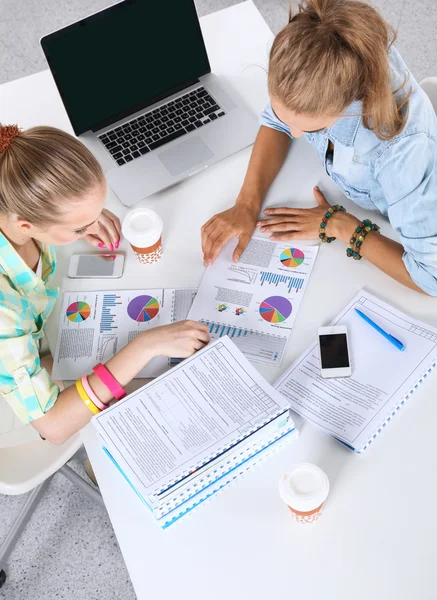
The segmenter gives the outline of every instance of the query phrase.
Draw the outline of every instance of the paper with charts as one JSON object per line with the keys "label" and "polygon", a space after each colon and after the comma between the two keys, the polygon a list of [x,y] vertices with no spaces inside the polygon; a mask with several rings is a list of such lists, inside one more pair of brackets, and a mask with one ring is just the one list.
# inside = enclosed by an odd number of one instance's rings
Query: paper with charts
{"label": "paper with charts", "polygon": [[[58,336],[54,360],[53,377],[57,379],[73,380],[89,372],[96,363],[107,361],[139,334],[151,328],[186,319],[197,289],[163,289],[119,291],[65,292],[59,323]],[[157,356],[138,374],[138,378],[158,376],[180,360]]]}
{"label": "paper with charts", "polygon": [[310,276],[318,251],[318,246],[304,246],[300,244],[278,243],[262,237],[253,237],[237,264],[232,261],[232,254],[237,242],[235,238],[226,244],[214,264],[206,270],[194,302],[187,318],[204,322],[208,325],[212,340],[228,335],[249,360],[278,366],[281,360]]}

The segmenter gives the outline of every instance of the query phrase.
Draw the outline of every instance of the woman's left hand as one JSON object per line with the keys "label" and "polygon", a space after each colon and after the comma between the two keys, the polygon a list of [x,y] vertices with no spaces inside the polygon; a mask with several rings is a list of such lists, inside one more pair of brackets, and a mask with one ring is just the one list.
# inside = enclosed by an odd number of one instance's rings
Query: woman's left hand
{"label": "woman's left hand", "polygon": [[85,240],[92,245],[101,248],[106,248],[111,251],[119,247],[121,232],[121,223],[118,217],[107,209],[103,209],[101,214],[97,221],[99,228],[99,232],[94,235],[86,235]]}
{"label": "woman's left hand", "polygon": [[258,221],[257,224],[261,233],[268,232],[272,232],[270,239],[277,241],[283,241],[293,239],[302,239],[306,240],[319,238],[319,234],[320,224],[330,206],[317,186],[313,190],[317,205],[316,207],[309,209],[287,208],[288,207],[266,209],[264,212],[269,218],[265,220]]}

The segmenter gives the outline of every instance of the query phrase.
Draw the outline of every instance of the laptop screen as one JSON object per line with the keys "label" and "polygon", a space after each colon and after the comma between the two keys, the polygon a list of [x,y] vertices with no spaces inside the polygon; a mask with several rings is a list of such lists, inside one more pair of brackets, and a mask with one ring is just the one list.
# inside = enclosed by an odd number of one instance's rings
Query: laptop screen
{"label": "laptop screen", "polygon": [[185,87],[204,74],[211,72],[193,0],[126,0],[120,3],[43,38],[41,44],[75,133],[79,135],[91,129],[99,129],[131,114]]}

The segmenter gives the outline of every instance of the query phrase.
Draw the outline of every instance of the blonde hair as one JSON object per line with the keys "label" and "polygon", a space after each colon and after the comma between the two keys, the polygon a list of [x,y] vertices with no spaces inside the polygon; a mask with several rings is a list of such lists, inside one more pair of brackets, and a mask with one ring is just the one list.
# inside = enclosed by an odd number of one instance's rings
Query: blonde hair
{"label": "blonde hair", "polygon": [[362,117],[364,126],[373,131],[379,139],[391,139],[403,130],[408,112],[403,108],[408,104],[409,91],[398,102],[395,96],[406,83],[393,92],[388,57],[388,52],[396,37],[393,28],[368,4],[354,0],[306,0],[298,6],[297,12],[293,14],[290,8],[290,23],[276,36],[270,54],[268,82],[270,94],[280,100],[288,108],[299,114],[318,116],[338,116],[355,100],[362,100]]}
{"label": "blonde hair", "polygon": [[65,201],[76,201],[85,193],[102,183],[104,177],[100,164],[86,147],[71,135],[58,129],[44,126],[34,127],[21,132],[16,126],[4,126],[0,125],[0,212],[7,215],[15,214],[34,224],[54,223],[65,210]]}

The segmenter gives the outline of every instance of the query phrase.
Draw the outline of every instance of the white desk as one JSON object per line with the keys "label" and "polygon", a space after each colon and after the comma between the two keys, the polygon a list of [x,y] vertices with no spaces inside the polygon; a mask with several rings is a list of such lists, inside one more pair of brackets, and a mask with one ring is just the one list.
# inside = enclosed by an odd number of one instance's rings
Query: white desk
{"label": "white desk", "polygon": [[[164,533],[104,455],[90,425],[83,432],[83,438],[139,600],[184,598],[215,600],[292,600],[350,600],[434,600],[437,596],[437,579],[434,574],[437,545],[437,519],[435,509],[437,486],[437,454],[433,440],[437,420],[436,379],[431,380],[401,413],[365,456],[354,455],[327,436],[296,418],[302,437],[199,510]],[[239,190],[251,150],[246,150],[187,181],[142,203],[159,211],[165,221],[164,256],[156,266],[140,266],[130,253],[122,282],[91,282],[93,289],[197,286],[203,272],[199,228],[214,213],[232,204]],[[323,245],[281,368],[260,368],[271,383],[313,339],[317,327],[328,322],[362,286],[432,325],[437,325],[436,301],[400,286],[365,261],[358,263],[346,258],[343,244]],[[201,19],[213,71],[227,78],[257,114],[267,101],[265,66],[272,35],[252,3],[248,2]],[[70,130],[66,116],[48,72],[44,72],[0,87],[0,116],[2,123],[17,122],[24,127],[46,123]],[[331,483],[331,493],[321,520],[313,526],[295,525],[277,494],[278,479],[290,464],[304,460],[317,463],[327,472]],[[292,203],[303,206],[312,203],[312,188],[317,182],[332,200],[351,206],[322,171],[315,153],[304,140],[293,145],[285,166],[269,194],[268,204]],[[65,289],[90,289],[90,282],[67,281],[65,274],[69,254],[86,246],[81,245],[60,249],[58,279]],[[121,216],[125,210],[110,192],[107,205]],[[51,342],[55,341],[58,312],[54,313],[48,332]],[[359,216],[365,216],[356,206],[351,209]],[[385,223],[383,233],[391,232]]]}

